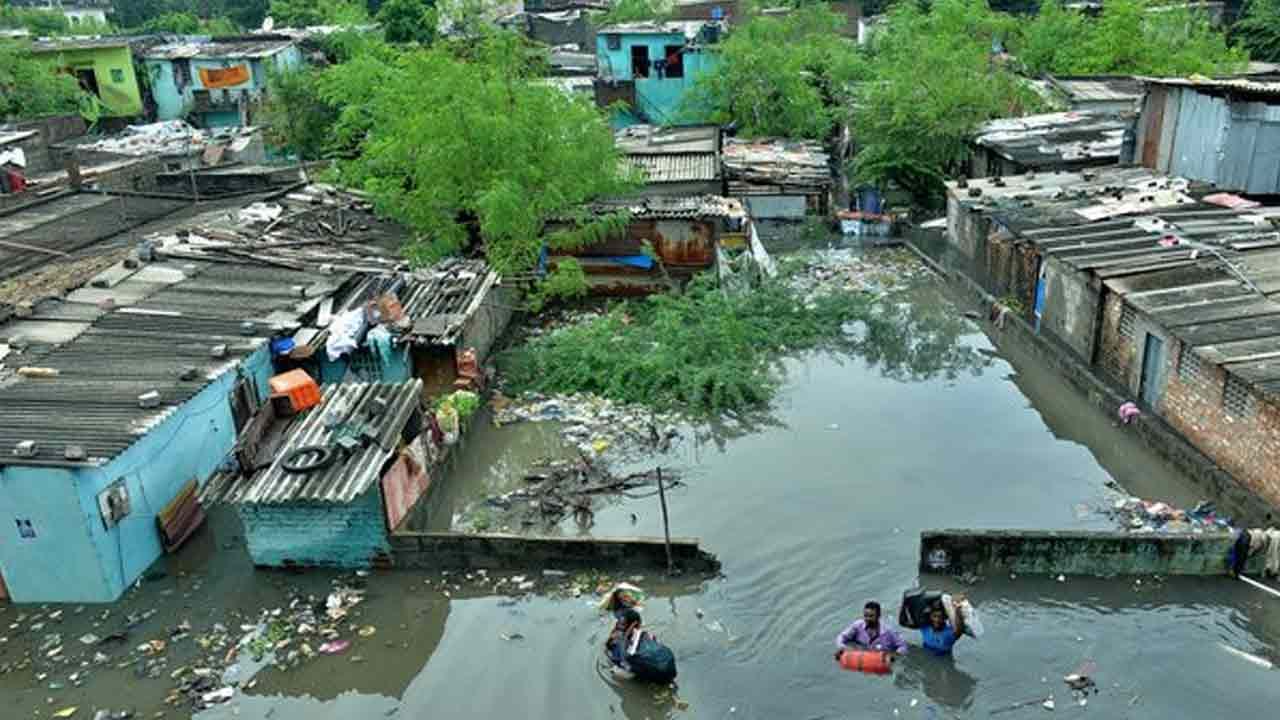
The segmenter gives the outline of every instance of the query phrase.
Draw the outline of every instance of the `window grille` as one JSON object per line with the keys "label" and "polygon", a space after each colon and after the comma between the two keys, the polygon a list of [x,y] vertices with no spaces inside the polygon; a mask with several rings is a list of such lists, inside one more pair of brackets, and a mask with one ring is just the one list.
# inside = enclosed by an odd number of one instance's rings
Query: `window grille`
{"label": "window grille", "polygon": [[1225,382],[1223,398],[1223,406],[1228,415],[1237,418],[1244,418],[1252,416],[1255,410],[1255,400],[1247,385],[1235,376],[1228,374]]}
{"label": "window grille", "polygon": [[1129,339],[1134,338],[1135,314],[1129,305],[1123,306],[1119,324],[1119,333],[1122,338]]}
{"label": "window grille", "polygon": [[1184,381],[1194,381],[1200,377],[1202,367],[1200,357],[1194,352],[1190,346],[1184,343],[1180,350],[1178,369],[1178,377]]}

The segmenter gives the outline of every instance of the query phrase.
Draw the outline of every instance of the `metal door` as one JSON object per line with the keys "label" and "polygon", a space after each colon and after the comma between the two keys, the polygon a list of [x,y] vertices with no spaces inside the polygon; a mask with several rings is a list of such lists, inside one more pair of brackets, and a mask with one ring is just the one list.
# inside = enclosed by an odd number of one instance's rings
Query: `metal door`
{"label": "metal door", "polygon": [[1140,397],[1144,404],[1152,408],[1156,408],[1164,390],[1165,372],[1164,341],[1157,336],[1147,332],[1143,356],[1140,385]]}

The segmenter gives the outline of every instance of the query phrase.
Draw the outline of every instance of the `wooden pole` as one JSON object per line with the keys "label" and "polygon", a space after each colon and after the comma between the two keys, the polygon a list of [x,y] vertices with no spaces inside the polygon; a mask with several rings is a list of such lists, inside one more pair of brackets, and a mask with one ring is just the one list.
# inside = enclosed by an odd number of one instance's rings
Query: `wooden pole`
{"label": "wooden pole", "polygon": [[671,547],[668,512],[665,496],[664,482],[662,476],[661,467],[657,467],[657,479],[664,529],[665,548],[667,563],[667,571],[668,575],[672,574],[674,570],[674,566]]}

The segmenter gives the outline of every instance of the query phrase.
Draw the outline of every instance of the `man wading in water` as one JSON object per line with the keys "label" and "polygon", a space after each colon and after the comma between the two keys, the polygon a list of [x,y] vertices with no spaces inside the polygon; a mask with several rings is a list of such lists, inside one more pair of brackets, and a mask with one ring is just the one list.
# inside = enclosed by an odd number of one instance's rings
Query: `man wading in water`
{"label": "man wading in water", "polygon": [[881,624],[881,605],[875,601],[868,601],[864,607],[862,619],[856,621],[843,630],[836,638],[837,650],[834,657],[838,660],[845,649],[871,650],[891,652],[901,656],[907,652],[907,644],[895,630]]}

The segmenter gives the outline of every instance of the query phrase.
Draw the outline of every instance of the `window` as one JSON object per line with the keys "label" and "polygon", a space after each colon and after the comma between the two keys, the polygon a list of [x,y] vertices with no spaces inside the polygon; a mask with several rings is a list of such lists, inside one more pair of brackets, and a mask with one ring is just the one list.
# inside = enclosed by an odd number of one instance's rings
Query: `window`
{"label": "window", "polygon": [[125,79],[123,70],[118,68],[114,68],[110,70],[111,79],[113,83],[123,83]]}
{"label": "window", "polygon": [[683,46],[677,45],[668,45],[664,47],[665,73],[666,77],[671,78],[684,78],[683,65]]}
{"label": "window", "polygon": [[1244,418],[1251,417],[1255,411],[1255,400],[1247,385],[1235,376],[1227,373],[1223,395],[1223,406],[1227,414],[1235,418]]}
{"label": "window", "polygon": [[1119,333],[1122,338],[1131,339],[1134,337],[1135,314],[1130,306],[1124,304],[1121,314],[1119,325]]}
{"label": "window", "polygon": [[1201,371],[1201,360],[1188,344],[1184,342],[1181,346],[1180,350],[1178,366],[1178,376],[1180,380],[1188,382],[1193,381],[1199,378]]}
{"label": "window", "polygon": [[650,67],[649,50],[647,46],[632,46],[630,49],[632,78],[648,78],[650,73]]}

